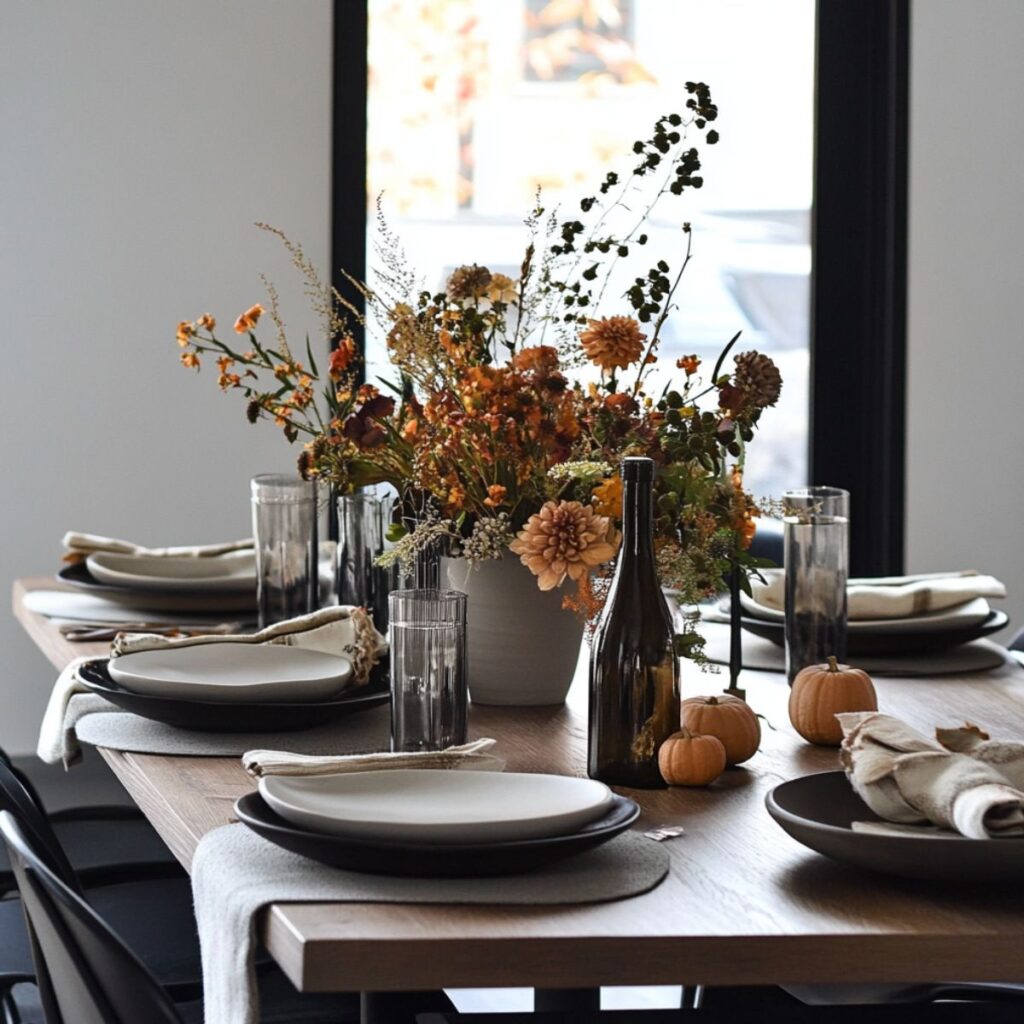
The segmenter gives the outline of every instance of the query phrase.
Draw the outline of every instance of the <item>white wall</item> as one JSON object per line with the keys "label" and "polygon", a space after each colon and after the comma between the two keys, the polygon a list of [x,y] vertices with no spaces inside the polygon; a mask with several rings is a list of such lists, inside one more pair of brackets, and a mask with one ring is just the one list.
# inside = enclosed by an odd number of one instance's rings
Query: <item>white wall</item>
{"label": "white wall", "polygon": [[[3,393],[0,403],[0,583],[58,568],[60,536],[68,528],[105,532],[155,544],[222,539],[249,533],[247,481],[254,472],[289,468],[295,454],[270,424],[248,425],[238,395],[221,396],[209,369],[198,376],[177,366],[176,323],[211,310],[228,328],[239,311],[263,297],[260,270],[278,283],[289,328],[314,330],[299,283],[275,241],[251,226],[261,219],[285,229],[326,272],[328,251],[331,6],[329,0],[177,0],[172,3],[131,0],[3,0],[0,10],[0,310]],[[54,673],[8,614],[0,617],[0,742],[15,753],[33,749],[37,722]]]}
{"label": "white wall", "polygon": [[1000,575],[1012,592],[1005,606],[1017,629],[1024,627],[1024,205],[1020,196],[1024,162],[1024,67],[1019,46],[1024,38],[1024,4],[1019,0],[915,0],[912,11],[909,297],[908,568],[914,571],[970,567]]}

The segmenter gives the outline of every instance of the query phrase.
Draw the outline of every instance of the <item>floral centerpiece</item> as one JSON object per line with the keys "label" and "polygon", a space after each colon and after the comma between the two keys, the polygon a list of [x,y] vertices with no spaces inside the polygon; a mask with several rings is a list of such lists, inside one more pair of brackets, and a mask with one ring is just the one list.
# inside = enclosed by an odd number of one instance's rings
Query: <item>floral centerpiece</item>
{"label": "floral centerpiece", "polygon": [[[661,582],[688,604],[721,590],[724,574],[756,565],[747,552],[758,507],[742,486],[742,457],[764,409],[777,402],[782,378],[770,359],[754,351],[732,354],[734,336],[710,368],[694,354],[666,363],[658,350],[692,251],[690,223],[680,222],[680,253],[648,255],[648,219],[655,204],[703,186],[695,138],[715,145],[718,110],[705,84],[687,83],[686,113],[659,117],[649,137],[634,142],[632,167],[621,175],[613,170],[567,217],[538,204],[525,221],[528,240],[516,280],[473,263],[455,269],[442,292],[424,289],[405,259],[398,240],[379,216],[378,249],[384,271],[372,288],[352,280],[365,302],[365,313],[321,281],[300,247],[281,236],[302,273],[333,350],[321,369],[308,342],[297,356],[288,343],[272,286],[267,312],[277,329],[275,342],[260,342],[255,329],[265,309],[253,305],[233,326],[248,343],[240,347],[219,338],[210,315],[178,325],[183,364],[196,368],[207,354],[217,359],[220,387],[243,392],[250,421],[271,418],[292,442],[302,442],[298,472],[345,492],[376,483],[391,483],[401,498],[387,559],[407,561],[440,540],[475,566],[512,553],[532,575],[540,592],[566,587],[562,603],[592,618],[601,605],[606,566],[616,554],[621,503],[618,465],[626,455],[647,455],[656,462],[656,536]],[[379,326],[396,374],[389,386],[364,382],[352,328]],[[699,657],[701,642],[691,623],[679,641],[683,653]],[[640,271],[623,280],[622,269],[631,261]]]}

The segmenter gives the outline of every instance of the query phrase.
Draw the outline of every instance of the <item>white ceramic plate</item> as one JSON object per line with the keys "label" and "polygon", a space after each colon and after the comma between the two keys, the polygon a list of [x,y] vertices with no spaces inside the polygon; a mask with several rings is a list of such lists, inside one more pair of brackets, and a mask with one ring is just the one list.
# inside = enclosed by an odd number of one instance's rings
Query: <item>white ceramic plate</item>
{"label": "white ceramic plate", "polygon": [[255,556],[253,552],[246,551],[217,557],[160,557],[118,554],[106,552],[90,555],[86,560],[86,566],[95,579],[106,584],[144,590],[171,591],[244,592],[256,590]]}
{"label": "white ceramic plate", "polygon": [[[986,621],[991,613],[991,609],[986,598],[979,597],[961,605],[908,618],[865,620],[848,620],[847,628],[850,633],[892,633],[896,634],[942,632],[955,628],[970,628]],[[741,603],[744,611],[751,616],[771,622],[783,623],[785,619],[784,613],[757,603],[745,594],[741,594]],[[727,614],[726,606],[722,611]]]}
{"label": "white ceramic plate", "polygon": [[602,783],[593,780],[550,775],[415,769],[392,770],[309,777],[270,776],[260,780],[259,791],[274,811],[293,824],[329,834],[385,840],[454,843],[519,840],[567,834],[604,814],[613,801],[611,791]]}
{"label": "white ceramic plate", "polygon": [[352,676],[352,665],[346,658],[297,647],[220,642],[201,645],[137,652],[110,659],[109,674],[121,686],[138,693],[168,698],[223,702],[294,702],[323,700],[339,692]]}

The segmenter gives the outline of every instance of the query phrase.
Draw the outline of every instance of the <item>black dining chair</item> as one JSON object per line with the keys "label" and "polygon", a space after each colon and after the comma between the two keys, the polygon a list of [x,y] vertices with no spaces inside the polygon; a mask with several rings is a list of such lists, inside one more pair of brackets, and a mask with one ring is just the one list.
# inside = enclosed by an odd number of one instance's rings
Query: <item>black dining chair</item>
{"label": "black dining chair", "polygon": [[[188,878],[176,863],[108,867],[93,874],[103,876],[102,883],[88,886],[89,898],[98,911],[110,920],[128,944],[135,949],[177,999],[197,998],[201,991],[201,962]],[[14,770],[0,760],[0,809],[15,816],[49,866],[71,890],[84,897],[86,891],[46,817]],[[32,975],[32,963],[18,900],[7,898],[0,901],[0,982],[8,991],[17,979]]]}
{"label": "black dining chair", "polygon": [[[169,998],[187,1007],[201,997],[201,965],[189,879],[176,868],[170,876],[160,877],[154,868],[140,868],[131,879],[83,888],[64,850],[30,794],[11,769],[0,761],[0,810],[12,814],[48,871],[103,919],[153,974]],[[355,1020],[360,1016],[360,995],[352,994],[324,996],[299,993],[264,951],[256,960],[263,1020],[268,1024],[301,1020],[309,1022]],[[32,963],[18,901],[0,899],[0,998],[32,976]],[[448,1011],[453,1005],[442,992],[380,994],[369,999],[389,1021],[412,1020],[416,1010],[431,1008]]]}
{"label": "black dining chair", "polygon": [[[175,1001],[142,961],[85,898],[54,871],[35,837],[7,810],[0,812],[0,832],[15,875],[27,924],[41,1007],[47,1024],[202,1024],[202,999]],[[277,972],[261,979],[261,1024],[343,1024],[359,1020],[358,996],[313,996],[297,993],[284,976]],[[146,909],[140,902],[137,913]]]}
{"label": "black dining chair", "polygon": [[[9,769],[52,828],[80,883],[86,886],[97,885],[155,874],[160,877],[184,873],[163,841],[137,808],[121,805],[79,805],[53,812],[48,811],[29,777],[17,767],[4,750],[0,747],[0,764]],[[14,888],[14,880],[4,853],[0,849],[0,896]]]}

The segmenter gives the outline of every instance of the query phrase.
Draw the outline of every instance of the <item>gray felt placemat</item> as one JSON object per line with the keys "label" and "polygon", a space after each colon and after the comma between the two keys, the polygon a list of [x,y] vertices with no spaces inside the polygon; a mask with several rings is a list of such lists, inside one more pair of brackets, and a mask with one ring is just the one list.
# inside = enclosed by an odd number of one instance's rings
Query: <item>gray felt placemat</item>
{"label": "gray felt placemat", "polygon": [[352,715],[312,729],[263,733],[209,733],[184,730],[119,710],[108,710],[114,707],[93,694],[72,697],[72,706],[79,701],[91,701],[87,713],[74,717],[74,731],[80,743],[122,751],[183,756],[239,756],[252,749],[283,749],[302,754],[343,754],[389,749],[390,709],[385,705]]}
{"label": "gray felt placemat", "polygon": [[[874,675],[900,677],[955,675],[987,671],[1002,666],[1006,660],[1005,649],[991,641],[980,639],[950,649],[932,653],[922,652],[907,656],[863,655],[853,659],[855,665]],[[743,668],[781,672],[785,671],[785,649],[769,640],[744,630],[742,634],[742,654]],[[707,641],[705,651],[709,661],[725,665],[729,663],[730,628],[727,624],[711,621],[701,621],[696,629]]]}

